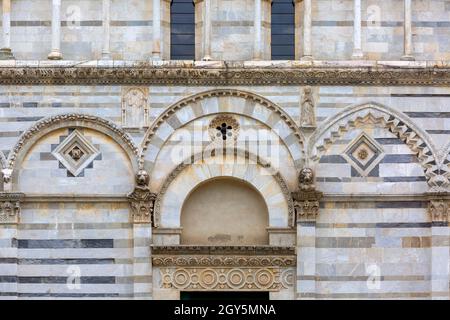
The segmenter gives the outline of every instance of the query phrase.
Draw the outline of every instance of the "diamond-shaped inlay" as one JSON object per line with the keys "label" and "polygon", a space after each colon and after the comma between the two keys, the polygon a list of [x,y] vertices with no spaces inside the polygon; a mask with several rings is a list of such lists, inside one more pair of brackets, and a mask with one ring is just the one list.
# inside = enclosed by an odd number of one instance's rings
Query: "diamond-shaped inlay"
{"label": "diamond-shaped inlay", "polygon": [[356,138],[352,141],[342,155],[353,168],[362,176],[367,176],[372,170],[381,161],[384,156],[384,152],[380,144],[366,134],[362,133]]}
{"label": "diamond-shaped inlay", "polygon": [[52,153],[55,158],[59,160],[62,164],[72,175],[76,177],[100,154],[99,150],[89,141],[84,137],[82,133],[75,129],[70,135],[66,137]]}

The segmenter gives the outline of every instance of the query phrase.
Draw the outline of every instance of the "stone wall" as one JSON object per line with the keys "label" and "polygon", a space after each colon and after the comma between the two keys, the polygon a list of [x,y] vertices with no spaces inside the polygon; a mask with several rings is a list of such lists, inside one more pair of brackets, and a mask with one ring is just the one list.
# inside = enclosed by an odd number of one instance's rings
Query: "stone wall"
{"label": "stone wall", "polygon": [[[254,37],[254,1],[214,0],[211,5],[211,15],[212,31],[211,36],[212,60],[249,60],[253,59]],[[147,60],[152,56],[152,1],[111,0],[110,23],[110,48],[113,59],[134,60]],[[363,0],[361,5],[362,19],[362,47],[365,59],[374,60],[398,60],[403,54],[403,0],[384,1],[372,0]],[[103,35],[102,0],[86,1],[77,1],[63,0],[61,8],[61,50],[65,59],[74,60],[88,60],[101,58]],[[312,2],[312,24],[313,54],[317,60],[346,60],[351,58],[353,45],[353,0],[317,0]],[[46,59],[51,47],[51,0],[13,0],[11,12],[11,47],[16,59]],[[450,9],[446,0],[412,0],[412,13],[413,52],[416,60],[443,60],[448,59],[450,51],[446,40],[450,34],[450,26],[447,20]],[[270,2],[262,0],[262,60],[270,60]],[[164,59],[169,59],[170,41],[170,4],[164,0],[161,4],[162,55]],[[297,47],[302,48],[302,22],[303,6],[301,0],[297,5]],[[197,37],[197,60],[201,60],[203,52],[201,38]],[[196,34],[202,34],[203,18],[197,17]],[[197,15],[203,15],[202,10],[197,8]],[[297,58],[301,57],[301,52],[297,52]],[[201,1],[196,6],[203,5]]]}

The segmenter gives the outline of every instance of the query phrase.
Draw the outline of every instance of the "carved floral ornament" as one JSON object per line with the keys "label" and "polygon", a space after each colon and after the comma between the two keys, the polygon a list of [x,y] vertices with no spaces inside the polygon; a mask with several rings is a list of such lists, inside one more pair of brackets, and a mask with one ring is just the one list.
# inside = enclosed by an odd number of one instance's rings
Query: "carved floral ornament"
{"label": "carved floral ornament", "polygon": [[187,290],[254,290],[278,291],[285,288],[293,288],[295,280],[295,268],[296,262],[295,249],[291,247],[253,246],[226,246],[222,247],[196,246],[159,246],[152,248],[153,256],[152,261],[153,267],[158,268],[161,275],[161,287]]}
{"label": "carved floral ornament", "polygon": [[208,130],[211,140],[216,143],[222,143],[226,144],[235,142],[237,140],[239,132],[239,123],[236,118],[230,115],[219,115],[212,119],[209,125]]}

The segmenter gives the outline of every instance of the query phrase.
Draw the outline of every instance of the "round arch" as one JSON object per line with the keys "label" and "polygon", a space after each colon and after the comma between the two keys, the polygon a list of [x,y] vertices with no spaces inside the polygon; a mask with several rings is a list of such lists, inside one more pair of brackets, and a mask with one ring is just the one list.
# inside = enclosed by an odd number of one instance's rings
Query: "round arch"
{"label": "round arch", "polygon": [[435,147],[428,134],[418,127],[405,115],[391,108],[373,102],[349,107],[337,114],[317,129],[315,134],[310,138],[308,146],[308,153],[310,161],[317,162],[333,143],[340,138],[343,134],[359,125],[370,123],[386,129],[395,135],[401,140],[416,154],[429,185],[433,183],[433,179],[436,175],[435,171],[438,165],[438,161],[436,155]]}
{"label": "round arch", "polygon": [[13,181],[17,180],[17,170],[14,169],[21,163],[28,152],[37,141],[49,133],[55,130],[68,127],[76,127],[87,128],[104,134],[114,140],[124,150],[131,162],[134,171],[137,171],[138,167],[137,157],[139,153],[139,150],[128,134],[115,124],[105,119],[95,116],[84,114],[69,113],[57,115],[42,119],[27,130],[22,134],[7,158],[6,168],[12,170],[13,174]]}
{"label": "round arch", "polygon": [[139,164],[142,169],[144,166],[144,162],[154,162],[163,144],[174,131],[195,119],[205,116],[223,113],[231,113],[249,117],[257,120],[263,123],[273,130],[277,130],[278,134],[289,150],[294,160],[297,167],[300,167],[304,158],[304,146],[305,138],[293,119],[278,105],[259,95],[246,91],[231,89],[216,89],[199,93],[185,98],[168,107],[155,121],[147,131],[143,139],[141,146],[141,153],[139,157]]}
{"label": "round arch", "polygon": [[180,224],[182,228],[180,243],[187,245],[269,245],[269,234],[267,229],[269,225],[269,218],[267,206],[260,192],[249,183],[237,178],[228,176],[209,179],[199,184],[188,193],[183,203],[180,215]]}
{"label": "round arch", "polygon": [[272,170],[270,164],[261,162],[258,160],[257,164],[241,163],[236,162],[221,164],[214,163],[214,156],[195,162],[196,156],[192,156],[190,161],[185,161],[177,166],[171,173],[166,180],[158,194],[155,202],[154,213],[156,227],[172,228],[176,228],[180,227],[180,215],[184,201],[192,190],[202,183],[213,178],[232,177],[244,181],[248,183],[258,190],[265,201],[269,212],[269,227],[294,227],[294,209],[290,191],[285,182],[279,173]]}

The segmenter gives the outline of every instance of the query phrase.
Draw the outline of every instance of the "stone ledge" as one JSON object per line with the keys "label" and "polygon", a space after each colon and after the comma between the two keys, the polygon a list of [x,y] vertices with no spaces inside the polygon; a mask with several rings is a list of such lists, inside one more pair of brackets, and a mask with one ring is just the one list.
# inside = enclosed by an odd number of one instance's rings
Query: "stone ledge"
{"label": "stone ledge", "polygon": [[20,61],[11,60],[9,61],[0,61],[0,84],[7,85],[61,85],[76,84],[107,85],[111,84],[136,85],[174,84],[185,85],[404,85],[437,85],[446,86],[450,85],[450,61],[289,61],[134,61],[110,60],[76,61]]}

